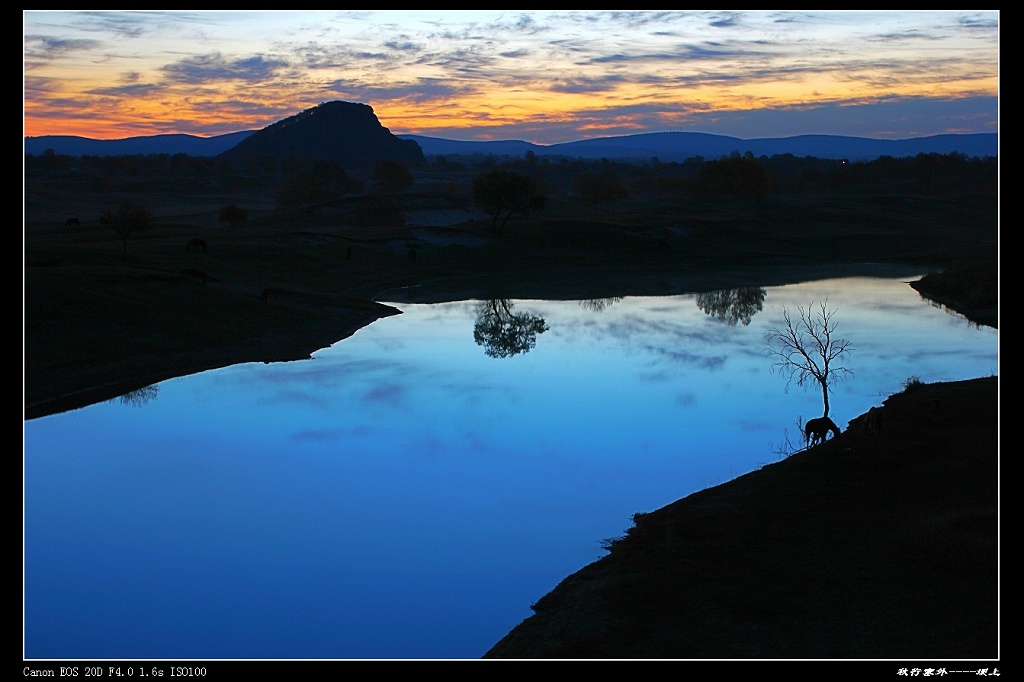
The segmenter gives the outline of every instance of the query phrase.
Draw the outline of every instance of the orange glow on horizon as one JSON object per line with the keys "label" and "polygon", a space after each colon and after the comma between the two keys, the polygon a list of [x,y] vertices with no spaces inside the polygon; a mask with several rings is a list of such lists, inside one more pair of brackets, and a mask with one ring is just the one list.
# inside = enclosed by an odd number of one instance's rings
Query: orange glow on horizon
{"label": "orange glow on horizon", "polygon": [[[629,107],[633,102],[661,103],[667,107],[662,119],[685,128],[687,118],[673,94],[623,86],[599,95],[520,90],[495,93],[476,92],[465,97],[456,105],[446,101],[408,103],[403,101],[370,103],[382,124],[393,132],[431,135],[431,130],[483,130],[505,126],[541,126],[554,123],[575,124],[582,135],[609,129],[642,128],[627,115],[614,113],[618,107]],[[199,106],[194,98],[166,94],[159,100],[103,100],[62,115],[41,105],[25,105],[24,130],[25,136],[72,135],[104,140],[184,132],[203,137],[262,128],[314,105],[300,106],[267,120],[238,111],[236,93],[218,95],[209,90]],[[902,96],[955,98],[967,90],[992,96],[998,94],[998,79],[993,77],[967,82],[958,81],[892,89],[882,93],[862,85],[839,83],[827,76],[811,80],[797,80],[767,84],[750,84],[734,90],[706,86],[687,90],[686,110],[723,113],[821,105],[844,101],[867,103],[878,97],[887,98]],[[288,102],[279,92],[267,92],[274,104]],[[217,111],[217,100],[222,100],[224,109]],[[599,113],[603,119],[599,122],[591,119]]]}

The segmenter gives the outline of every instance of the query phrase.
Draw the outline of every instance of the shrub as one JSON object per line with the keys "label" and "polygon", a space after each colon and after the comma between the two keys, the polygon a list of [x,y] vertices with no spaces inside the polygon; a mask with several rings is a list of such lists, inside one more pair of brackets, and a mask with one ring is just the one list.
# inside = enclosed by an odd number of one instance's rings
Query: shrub
{"label": "shrub", "polygon": [[909,377],[903,381],[903,388],[904,392],[918,389],[925,385],[921,380],[919,376],[915,375]]}

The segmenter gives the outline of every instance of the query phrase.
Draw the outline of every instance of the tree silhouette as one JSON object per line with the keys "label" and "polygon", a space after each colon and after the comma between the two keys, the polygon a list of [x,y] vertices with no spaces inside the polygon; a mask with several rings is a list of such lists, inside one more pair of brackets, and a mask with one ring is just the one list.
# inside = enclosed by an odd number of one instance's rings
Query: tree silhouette
{"label": "tree silhouette", "polygon": [[821,388],[823,401],[823,416],[829,416],[829,402],[830,382],[837,381],[852,375],[852,371],[842,365],[848,352],[853,350],[848,340],[835,338],[837,323],[834,318],[835,310],[828,310],[827,299],[817,307],[798,308],[798,316],[795,320],[787,309],[783,307],[784,327],[769,327],[765,332],[766,354],[772,361],[772,372],[779,372],[787,375],[787,388],[793,380],[801,388],[814,381]]}
{"label": "tree silhouette", "polygon": [[606,298],[600,298],[580,300],[579,304],[581,308],[594,312],[602,312],[615,303],[621,301],[624,297],[610,297]]}
{"label": "tree silhouette", "polygon": [[741,156],[737,150],[727,156],[723,156],[720,160],[707,162],[701,165],[695,185],[697,193],[706,197],[762,197],[766,195],[769,182],[768,173],[760,161],[754,157],[752,152],[748,151]]}
{"label": "tree silhouette", "polygon": [[101,217],[100,223],[111,226],[122,239],[123,247],[123,256],[127,258],[127,242],[130,236],[140,231],[147,229],[151,224],[153,217],[152,213],[131,203],[124,203],[115,211],[106,210]]}
{"label": "tree silhouette", "polygon": [[128,392],[112,400],[116,400],[126,405],[134,407],[140,407],[156,398],[160,388],[156,385],[149,385]]}
{"label": "tree silhouette", "polygon": [[483,346],[488,357],[503,358],[527,352],[535,347],[537,335],[550,329],[544,319],[531,313],[513,313],[514,304],[508,299],[492,299],[478,303],[477,317],[474,329],[474,339],[477,344]]}
{"label": "tree silhouette", "polygon": [[532,177],[505,170],[497,169],[478,176],[474,179],[474,201],[488,214],[493,216],[492,227],[497,228],[497,221],[504,214],[501,225],[503,228],[513,213],[527,213],[532,210],[543,208],[546,200],[541,184]]}
{"label": "tree silhouette", "polygon": [[696,298],[696,303],[699,309],[732,327],[741,322],[744,326],[748,326],[753,316],[762,310],[766,292],[764,288],[756,287],[741,288],[716,291],[698,294]]}

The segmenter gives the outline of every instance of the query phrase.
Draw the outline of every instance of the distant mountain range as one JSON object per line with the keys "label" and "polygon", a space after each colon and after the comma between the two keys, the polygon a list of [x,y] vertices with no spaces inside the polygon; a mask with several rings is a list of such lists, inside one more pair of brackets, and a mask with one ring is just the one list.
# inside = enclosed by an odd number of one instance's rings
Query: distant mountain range
{"label": "distant mountain range", "polygon": [[[416,135],[395,135],[398,139],[416,141],[425,156],[498,155],[521,156],[530,150],[538,156],[564,156],[570,158],[648,160],[655,156],[662,162],[681,161],[699,156],[711,160],[736,152],[743,154],[749,151],[758,157],[791,154],[798,157],[845,158],[853,161],[872,160],[881,156],[906,157],[924,153],[946,154],[956,152],[972,157],[998,156],[998,133],[940,135],[899,140],[890,140],[834,135],[803,135],[791,137],[747,139],[703,133],[663,132],[587,139],[563,144],[540,145],[518,140],[496,141],[462,141]],[[243,131],[208,138],[179,134],[134,137],[117,140],[99,140],[74,136],[42,136],[25,138],[25,154],[40,155],[50,148],[57,154],[72,156],[91,155],[97,156],[183,153],[193,156],[216,156],[228,151],[258,131]]]}
{"label": "distant mountain range", "polygon": [[538,145],[523,141],[468,142],[413,135],[400,135],[396,137],[417,141],[426,156],[488,154],[521,156],[529,150],[539,156],[552,155],[590,159],[594,158],[649,160],[654,156],[663,162],[681,162],[693,157],[701,156],[709,160],[721,158],[735,151],[744,154],[749,151],[758,157],[791,154],[798,157],[810,156],[833,159],[872,160],[881,156],[904,157],[925,153],[947,154],[956,151],[970,157],[998,156],[998,133],[956,135],[952,134],[897,140],[883,140],[859,137],[827,135],[803,135],[795,137],[747,139],[703,133],[665,132],[587,139],[574,142],[549,145]]}
{"label": "distant mountain range", "polygon": [[50,148],[58,155],[78,156],[86,155],[103,156],[159,154],[164,153],[172,155],[182,153],[192,156],[216,156],[232,148],[255,132],[250,130],[206,138],[185,134],[169,134],[133,137],[113,140],[100,140],[77,136],[67,136],[51,135],[25,138],[25,154],[40,155]]}

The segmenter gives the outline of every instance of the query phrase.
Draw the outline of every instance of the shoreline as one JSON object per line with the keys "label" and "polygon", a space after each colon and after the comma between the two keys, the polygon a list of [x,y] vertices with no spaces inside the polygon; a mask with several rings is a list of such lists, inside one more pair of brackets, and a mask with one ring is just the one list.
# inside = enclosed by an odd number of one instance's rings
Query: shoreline
{"label": "shoreline", "polygon": [[[361,298],[358,286],[351,288],[344,297],[281,292],[265,303],[254,296],[238,296],[229,290],[217,291],[205,284],[204,295],[219,300],[210,309],[226,319],[225,329],[183,325],[171,315],[159,323],[163,328],[180,327],[173,337],[168,330],[153,346],[123,349],[113,357],[26,363],[24,419],[33,419],[87,406],[161,381],[241,363],[307,360],[317,351],[342,341],[370,323],[401,311],[382,303]],[[774,263],[741,267],[694,268],[688,272],[668,271],[640,275],[620,267],[603,271],[590,268],[584,276],[570,268],[551,269],[549,275],[517,280],[518,273],[496,272],[439,275],[411,284],[398,284],[402,278],[391,277],[396,286],[388,287],[386,278],[373,284],[379,295],[391,293],[391,302],[426,303],[489,297],[495,290],[510,298],[596,298],[625,295],[672,295],[749,286],[778,286],[802,281],[882,270],[895,273],[930,270],[923,266],[877,263]],[[938,296],[926,281],[908,283],[923,296],[981,325],[997,327],[997,308],[970,308],[948,295]],[[938,274],[928,278],[932,283],[944,281]],[[236,320],[245,320],[244,329]]]}
{"label": "shoreline", "polygon": [[[692,494],[649,513],[635,515],[625,535],[609,544],[609,554],[568,576],[533,605],[534,612],[484,654],[485,659],[875,659],[999,659],[999,391],[998,376],[914,386],[883,402],[884,429],[867,431],[863,414],[840,436],[722,484]],[[932,415],[937,403],[944,407],[941,420]]]}

